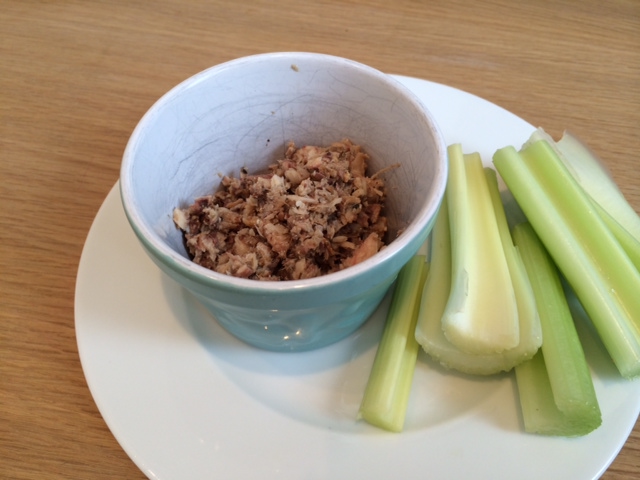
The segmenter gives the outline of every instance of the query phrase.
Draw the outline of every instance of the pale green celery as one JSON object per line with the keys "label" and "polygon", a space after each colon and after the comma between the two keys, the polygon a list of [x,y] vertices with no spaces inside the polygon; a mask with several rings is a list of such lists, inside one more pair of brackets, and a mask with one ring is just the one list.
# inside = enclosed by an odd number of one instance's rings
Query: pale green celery
{"label": "pale green celery", "polygon": [[570,310],[557,269],[530,224],[524,223],[514,227],[513,238],[518,247],[531,282],[538,307],[544,341],[541,358],[536,358],[530,366],[527,361],[515,368],[526,431],[536,433],[569,436],[585,435],[602,425],[601,414],[591,375]]}
{"label": "pale green celery", "polygon": [[421,293],[429,267],[425,262],[425,257],[417,254],[405,265],[399,273],[385,325],[360,407],[358,417],[377,427],[396,432],[402,431],[404,423],[419,347],[414,334]]}
{"label": "pale green celery", "polygon": [[518,345],[520,336],[516,299],[500,237],[480,157],[477,153],[464,155],[460,144],[449,145],[448,152],[450,169],[446,193],[449,207],[452,263],[451,288],[442,319],[442,327],[448,340],[462,351],[477,354],[491,354],[511,349]]}
{"label": "pale green celery", "polygon": [[569,132],[565,132],[560,140],[556,142],[543,129],[539,128],[533,133],[525,147],[529,144],[539,140],[546,140],[558,155],[572,175],[590,197],[638,242],[640,242],[640,217],[626,199],[598,157],[582,142]]}
{"label": "pale green celery", "polygon": [[537,315],[519,315],[521,340],[518,346],[500,353],[480,355],[462,351],[448,341],[443,332],[441,321],[449,295],[451,279],[451,244],[449,228],[448,201],[445,196],[431,235],[431,251],[429,272],[424,286],[416,328],[415,337],[427,354],[445,367],[465,373],[479,375],[489,375],[511,370],[515,366],[532,356],[541,345],[541,332]]}
{"label": "pale green celery", "polygon": [[640,274],[616,239],[592,206],[591,200],[577,183],[548,142],[538,141],[528,145],[518,152],[512,147],[506,147],[497,151],[494,156],[494,164],[552,258],[574,290],[591,319],[614,362],[622,375],[629,378],[640,375],[640,278]]}

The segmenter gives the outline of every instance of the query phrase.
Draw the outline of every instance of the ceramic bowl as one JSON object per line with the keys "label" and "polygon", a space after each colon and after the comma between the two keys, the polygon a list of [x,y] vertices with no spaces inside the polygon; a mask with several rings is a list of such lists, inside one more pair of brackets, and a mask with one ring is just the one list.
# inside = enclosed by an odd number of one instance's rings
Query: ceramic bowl
{"label": "ceramic bowl", "polygon": [[[297,351],[315,349],[340,340],[358,329],[379,305],[403,265],[417,252],[428,236],[444,194],[447,175],[446,147],[439,129],[424,105],[408,90],[390,76],[365,65],[346,59],[322,54],[285,52],[250,56],[214,66],[182,82],[159,99],[140,120],[127,145],[121,166],[120,189],[126,216],[142,246],[159,268],[199,300],[225,329],[250,345],[274,351]],[[283,155],[286,144],[325,146],[348,137],[370,154],[370,170],[374,172],[394,163],[402,164],[384,177],[387,185],[388,245],[373,257],[344,270],[311,279],[269,282],[237,278],[213,272],[190,261],[181,234],[172,221],[173,208],[188,206],[197,197],[217,190],[221,175],[239,176],[241,166],[258,173]]]}

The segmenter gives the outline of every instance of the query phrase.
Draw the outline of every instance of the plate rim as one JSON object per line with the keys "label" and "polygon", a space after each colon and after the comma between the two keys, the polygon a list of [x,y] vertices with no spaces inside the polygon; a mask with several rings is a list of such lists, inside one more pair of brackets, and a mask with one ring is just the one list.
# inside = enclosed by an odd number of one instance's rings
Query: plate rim
{"label": "plate rim", "polygon": [[[125,451],[144,474],[151,478],[161,478],[150,461],[141,454],[135,443],[130,441],[122,431],[119,422],[112,418],[109,413],[108,401],[99,392],[94,375],[91,370],[89,358],[91,354],[87,349],[86,339],[82,335],[83,324],[80,314],[84,307],[78,299],[83,294],[82,283],[84,277],[87,260],[85,254],[89,244],[95,240],[95,226],[103,217],[107,208],[112,208],[114,202],[118,201],[117,194],[118,183],[116,182],[105,199],[95,217],[86,239],[80,259],[76,281],[76,288],[74,302],[74,313],[77,345],[84,374],[93,398],[100,412],[112,433]],[[512,116],[519,118],[501,107],[470,93],[445,85],[413,77],[398,75],[391,75],[410,88],[415,85],[426,85],[448,91],[455,95],[460,95],[473,98],[477,102],[484,102],[492,108],[498,108]],[[618,438],[616,444],[610,447],[611,453],[605,464],[602,464],[597,472],[593,472],[593,478],[599,477],[611,464],[626,441],[635,424],[635,420],[626,425],[626,433]],[[635,408],[635,419],[640,412],[640,398],[637,398]],[[640,384],[637,381],[631,384],[637,391]],[[438,116],[434,115],[436,122],[438,122]],[[528,124],[532,131],[534,127]],[[407,439],[412,435],[407,433]],[[632,411],[629,415],[634,416]]]}

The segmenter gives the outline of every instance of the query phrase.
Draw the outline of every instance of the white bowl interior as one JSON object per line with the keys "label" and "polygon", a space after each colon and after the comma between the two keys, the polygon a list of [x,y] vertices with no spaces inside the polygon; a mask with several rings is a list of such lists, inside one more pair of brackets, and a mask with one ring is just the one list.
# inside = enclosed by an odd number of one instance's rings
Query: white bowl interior
{"label": "white bowl interior", "polygon": [[121,180],[126,183],[125,190],[143,228],[180,255],[187,258],[180,231],[175,228],[172,219],[172,209],[189,205],[198,196],[217,190],[221,174],[237,176],[244,165],[250,173],[257,173],[282,156],[287,143],[325,145],[347,138],[362,146],[370,156],[370,172],[375,172],[391,164],[400,163],[400,167],[385,175],[388,188],[387,214],[389,221],[389,240],[421,215],[432,214],[437,207],[446,168],[440,160],[445,148],[434,124],[417,99],[392,78],[368,67],[344,59],[323,55],[282,53],[243,58],[206,70],[177,86],[154,105],[136,128],[125,153]]}

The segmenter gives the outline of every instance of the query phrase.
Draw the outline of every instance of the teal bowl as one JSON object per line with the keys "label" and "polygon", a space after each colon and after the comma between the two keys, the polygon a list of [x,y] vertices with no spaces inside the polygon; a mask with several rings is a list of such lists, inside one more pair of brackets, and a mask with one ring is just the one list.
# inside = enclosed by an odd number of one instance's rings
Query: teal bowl
{"label": "teal bowl", "polygon": [[[227,331],[251,345],[272,351],[298,351],[316,349],[346,337],[365,322],[381,302],[403,265],[416,253],[430,232],[445,191],[447,175],[446,147],[441,132],[426,108],[413,94],[392,77],[354,61],[322,54],[286,52],[250,56],[214,66],[184,81],[159,99],[141,119],[131,136],[123,156],[120,181],[121,195],[127,219],[148,255],[161,270],[193,295]],[[191,262],[184,246],[181,232],[173,225],[172,209],[189,205],[197,197],[214,192],[222,175],[238,176],[242,166],[255,173],[282,156],[286,143],[292,140],[298,145],[326,145],[348,137],[369,153],[372,172],[399,162],[400,166],[385,177],[387,188],[388,245],[369,259],[341,271],[312,279],[268,282],[238,278],[217,273]]]}

